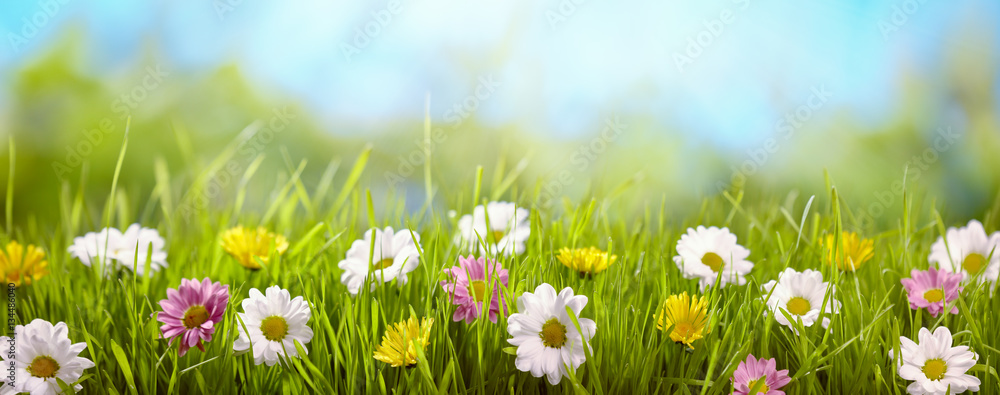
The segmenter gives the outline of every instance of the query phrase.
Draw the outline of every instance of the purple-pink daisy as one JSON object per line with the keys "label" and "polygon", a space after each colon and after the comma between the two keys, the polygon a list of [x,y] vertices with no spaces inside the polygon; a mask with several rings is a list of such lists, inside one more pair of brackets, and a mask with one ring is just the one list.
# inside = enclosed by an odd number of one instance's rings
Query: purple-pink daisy
{"label": "purple-pink daisy", "polygon": [[196,346],[204,352],[203,342],[211,341],[215,329],[215,325],[221,321],[229,300],[228,285],[223,285],[218,282],[212,283],[207,277],[200,282],[194,279],[182,279],[181,284],[177,289],[167,289],[167,298],[158,302],[164,311],[157,315],[157,320],[163,323],[160,329],[164,338],[169,338],[171,345],[176,338],[180,338],[179,356],[183,356],[189,348]]}
{"label": "purple-pink daisy", "polygon": [[[960,284],[963,277],[962,273],[953,273],[932,267],[925,271],[911,270],[911,278],[901,279],[902,284],[908,292],[908,298],[911,309],[925,308],[933,317],[937,317],[944,310],[946,305],[957,299],[963,288]],[[953,315],[958,313],[958,307],[953,305],[950,311]]]}
{"label": "purple-pink daisy", "polygon": [[508,312],[500,291],[501,287],[506,287],[508,283],[508,271],[499,263],[482,257],[477,260],[472,254],[467,257],[459,257],[459,265],[444,269],[449,278],[440,283],[454,305],[458,305],[452,319],[457,322],[464,319],[467,323],[471,323],[480,316],[489,290],[493,290],[490,298],[489,317],[491,322],[497,323],[497,316],[500,312],[500,305],[504,304],[503,309],[504,315]]}
{"label": "purple-pink daisy", "polygon": [[751,388],[754,388],[754,394],[776,395],[784,395],[786,392],[779,390],[791,381],[788,375],[788,370],[776,370],[776,362],[774,358],[768,359],[757,359],[752,355],[748,355],[747,359],[739,364],[731,379],[734,389],[734,394],[745,395],[750,395]]}

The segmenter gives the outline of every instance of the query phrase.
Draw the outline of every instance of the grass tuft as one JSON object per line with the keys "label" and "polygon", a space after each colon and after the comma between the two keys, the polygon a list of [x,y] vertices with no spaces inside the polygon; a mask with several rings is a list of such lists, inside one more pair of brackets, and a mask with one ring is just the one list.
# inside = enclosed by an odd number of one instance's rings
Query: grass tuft
{"label": "grass tuft", "polygon": [[[60,222],[33,226],[11,223],[15,148],[12,140],[3,240],[41,245],[48,255],[51,275],[17,289],[17,323],[37,318],[68,323],[72,340],[88,344],[82,355],[98,364],[80,380],[87,394],[288,393],[419,393],[730,394],[729,378],[747,355],[777,359],[778,369],[788,369],[793,380],[784,390],[789,393],[902,394],[908,383],[899,378],[888,352],[899,352],[898,336],[914,336],[921,327],[949,326],[960,345],[967,345],[981,357],[973,372],[981,381],[981,394],[1000,394],[997,364],[1000,359],[1000,297],[987,297],[996,288],[968,287],[957,305],[961,314],[933,317],[910,309],[900,282],[914,268],[926,269],[931,244],[950,227],[964,222],[944,219],[934,201],[905,186],[901,213],[886,212],[894,226],[884,230],[859,221],[828,173],[826,193],[758,197],[737,189],[703,200],[700,207],[674,208],[666,197],[649,202],[629,196],[644,175],[623,178],[609,188],[593,187],[580,200],[543,196],[540,188],[520,189],[527,160],[510,166],[501,157],[486,183],[482,165],[444,188],[432,178],[431,154],[427,150],[420,205],[401,189],[385,196],[363,178],[373,146],[358,152],[348,173],[339,175],[340,157],[317,167],[283,152],[280,157],[253,156],[233,187],[180,221],[179,208],[203,193],[237,148],[235,142],[204,167],[192,155],[187,132],[177,123],[174,129],[189,165],[173,172],[164,159],[156,159],[151,190],[118,183],[129,139],[127,124],[106,204],[87,200],[83,190],[93,176],[84,165],[78,181],[65,181],[59,200]],[[597,322],[597,333],[586,352],[587,362],[556,387],[515,368],[504,316],[495,325],[484,317],[469,325],[451,320],[454,308],[439,284],[462,252],[452,243],[459,217],[488,200],[510,200],[530,210],[531,236],[522,255],[494,257],[511,273],[509,285],[499,291],[514,313],[516,297],[546,281],[558,289],[569,287],[590,300],[582,315]],[[685,279],[672,261],[677,241],[687,228],[701,225],[730,227],[756,264],[745,285],[708,290],[711,332],[689,349],[656,328],[656,311],[671,293],[702,294],[696,280]],[[251,288],[263,289],[276,284],[311,303],[313,340],[295,346],[303,357],[271,367],[254,365],[252,355],[235,356],[231,347],[241,323],[236,314]],[[224,319],[204,353],[194,348],[183,358],[161,337],[155,315],[160,300],[183,279],[208,277],[229,285],[232,296]],[[341,283],[338,264],[350,246],[370,228],[387,226],[420,234],[421,262],[404,286],[396,281],[352,297]],[[108,278],[71,258],[67,250],[75,235],[133,223],[156,228],[167,238],[168,268],[141,278],[121,269]],[[761,286],[787,268],[820,270],[844,305],[826,332],[818,325],[794,333],[766,313]],[[265,227],[290,239],[288,254],[272,257],[261,271],[246,270],[220,248],[218,234],[234,225]],[[416,347],[419,362],[412,368],[392,368],[372,357],[387,327],[412,316],[434,318],[429,345]],[[875,256],[855,272],[842,272],[823,262],[826,250],[819,242],[829,233],[839,245],[841,229],[876,241]],[[594,246],[619,257],[605,272],[584,277],[556,261],[558,248]],[[273,181],[256,173],[264,167],[281,173]],[[999,208],[981,217],[990,229]],[[430,126],[427,122],[423,141],[429,145]],[[486,234],[479,243],[490,244],[494,235]]]}

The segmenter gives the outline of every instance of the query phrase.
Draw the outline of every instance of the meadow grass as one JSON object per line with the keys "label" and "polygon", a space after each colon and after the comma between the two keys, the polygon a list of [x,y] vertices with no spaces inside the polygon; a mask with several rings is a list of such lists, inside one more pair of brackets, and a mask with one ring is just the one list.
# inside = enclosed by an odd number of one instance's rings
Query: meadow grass
{"label": "meadow grass", "polygon": [[[968,286],[959,303],[960,314],[934,317],[910,309],[899,281],[913,268],[926,268],[930,246],[947,226],[962,225],[965,221],[943,221],[932,200],[904,193],[902,211],[887,213],[884,228],[864,227],[838,196],[836,184],[827,178],[828,191],[808,199],[795,193],[750,196],[737,189],[704,200],[701,206],[677,210],[664,198],[629,197],[628,181],[607,191],[595,190],[578,202],[563,198],[550,207],[539,207],[540,188],[518,189],[517,174],[498,162],[490,181],[479,167],[466,180],[434,181],[429,163],[424,174],[425,201],[415,204],[399,192],[375,202],[363,181],[370,148],[358,154],[349,170],[335,159],[313,183],[299,178],[308,163],[294,163],[287,154],[266,163],[284,167],[283,175],[259,208],[247,204],[251,183],[265,158],[256,158],[235,184],[235,194],[203,208],[187,211],[181,207],[193,197],[206,196],[211,179],[233,154],[231,146],[203,168],[192,165],[182,174],[170,174],[164,161],[157,160],[152,190],[117,184],[122,155],[105,201],[86,201],[87,169],[82,168],[79,181],[63,183],[57,222],[40,221],[30,214],[24,223],[8,223],[0,240],[36,244],[46,249],[51,275],[16,290],[18,323],[37,318],[68,323],[71,338],[89,345],[81,355],[97,363],[81,380],[86,394],[152,394],[449,393],[729,394],[731,373],[748,354],[777,359],[778,369],[788,369],[793,381],[784,390],[797,394],[902,394],[906,387],[888,356],[901,335],[915,338],[919,327],[949,326],[959,343],[970,346],[981,358],[972,373],[982,381],[981,394],[1000,394],[996,365],[1000,357],[1000,298],[990,298],[985,287]],[[439,283],[462,252],[452,243],[458,217],[491,200],[510,200],[530,209],[531,234],[525,254],[494,257],[510,270],[509,287],[503,291],[511,300],[545,282],[590,298],[581,316],[595,320],[598,328],[586,363],[557,387],[516,369],[503,316],[496,325],[482,317],[472,325],[452,321],[453,308]],[[755,266],[746,285],[709,290],[711,332],[689,349],[656,328],[655,312],[668,295],[682,292],[701,293],[696,280],[685,280],[671,259],[681,233],[698,225],[729,227],[749,250]],[[250,288],[262,289],[276,284],[311,303],[313,336],[305,358],[290,360],[288,366],[255,366],[250,355],[235,356],[236,316]],[[352,297],[340,282],[338,264],[351,244],[370,227],[410,228],[421,236],[422,260],[404,287],[394,283]],[[229,285],[232,296],[223,322],[204,352],[193,349],[183,358],[160,337],[157,302],[185,278],[206,278]],[[169,268],[142,277],[124,269],[108,279],[68,255],[72,238],[108,225],[123,228],[132,223],[158,228],[167,241]],[[818,325],[794,333],[766,315],[760,287],[787,267],[820,270],[834,285],[843,307],[826,332]],[[246,270],[220,248],[219,234],[237,224],[266,227],[289,238],[290,249],[257,271]],[[413,315],[435,319],[430,339],[414,368],[394,368],[371,357],[386,327]],[[853,230],[875,241],[875,257],[855,273],[843,273],[822,263],[822,235]],[[610,250],[620,258],[607,271],[582,277],[554,259],[558,248],[589,246]],[[998,223],[1000,200],[981,218],[988,228]],[[32,177],[26,169],[11,169],[11,177]],[[10,221],[13,191],[7,191],[6,212]]]}

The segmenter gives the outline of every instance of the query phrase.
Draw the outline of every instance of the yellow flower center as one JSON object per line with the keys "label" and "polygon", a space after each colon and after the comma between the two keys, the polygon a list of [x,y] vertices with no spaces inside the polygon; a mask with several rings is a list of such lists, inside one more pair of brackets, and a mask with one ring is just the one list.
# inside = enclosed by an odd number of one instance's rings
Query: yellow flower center
{"label": "yellow flower center", "polygon": [[811,305],[809,301],[801,297],[793,297],[787,302],[786,306],[786,310],[790,313],[794,315],[802,316],[808,313],[811,309]]}
{"label": "yellow flower center", "polygon": [[235,258],[240,264],[249,269],[256,270],[261,269],[261,263],[268,264],[273,244],[273,251],[278,255],[282,255],[288,248],[288,242],[284,236],[270,232],[261,226],[255,229],[238,226],[223,233],[221,243],[223,249]]}
{"label": "yellow flower center", "polygon": [[199,327],[208,320],[209,314],[206,308],[200,305],[193,305],[184,314],[183,322],[186,328],[189,329]]}
{"label": "yellow flower center", "polygon": [[262,320],[260,329],[267,340],[274,341],[280,341],[284,339],[288,331],[288,326],[286,321],[283,317],[275,315],[266,318]]}
{"label": "yellow flower center", "polygon": [[967,255],[962,264],[962,267],[970,274],[975,275],[979,273],[985,265],[986,261],[985,257],[983,255],[976,253],[972,253]]}
{"label": "yellow flower center", "polygon": [[478,302],[483,301],[486,290],[486,283],[481,280],[475,280],[470,282],[469,290],[469,294],[473,296],[475,301]]}
{"label": "yellow flower center", "polygon": [[723,263],[723,259],[717,254],[713,252],[707,252],[702,258],[702,263],[710,268],[714,272],[718,272],[721,270]]}
{"label": "yellow flower center", "polygon": [[608,253],[594,247],[570,249],[563,246],[556,257],[562,264],[580,273],[581,278],[588,274],[601,272],[607,269],[607,267],[616,261],[617,256]]}
{"label": "yellow flower center", "polygon": [[943,379],[947,370],[947,364],[941,359],[930,359],[926,361],[922,369],[922,371],[928,379],[933,380],[939,380]]}
{"label": "yellow flower center", "polygon": [[854,271],[858,269],[860,265],[861,260],[860,259],[860,253],[856,251],[850,251],[843,265],[843,269],[846,270]]}
{"label": "yellow flower center", "polygon": [[425,349],[429,343],[431,329],[433,322],[433,318],[426,318],[419,320],[414,316],[407,320],[395,323],[386,327],[381,343],[376,348],[373,355],[375,359],[386,363],[393,367],[413,365],[417,363],[417,354],[415,342]]}
{"label": "yellow flower center", "polygon": [[541,333],[539,335],[546,347],[559,348],[565,344],[567,340],[567,335],[566,327],[555,318],[551,318],[543,324]]}
{"label": "yellow flower center", "polygon": [[679,322],[674,325],[673,333],[678,335],[684,338],[690,337],[694,332],[694,327],[692,323],[688,322]]}
{"label": "yellow flower center", "polygon": [[[505,232],[502,230],[495,230],[491,232],[493,237],[492,243],[497,244],[499,243],[501,239],[505,236]],[[486,241],[490,243],[490,240]]]}
{"label": "yellow flower center", "polygon": [[[748,384],[748,388],[756,393],[765,393],[769,392],[770,388],[764,383],[765,377],[760,378],[755,380],[751,380]],[[755,390],[755,385],[759,386]]]}
{"label": "yellow flower center", "polygon": [[[6,274],[6,279],[10,282],[14,283],[16,285],[20,285],[20,281],[22,277],[21,271],[15,268],[10,268],[12,269],[7,269]],[[28,277],[27,275],[23,277]]]}
{"label": "yellow flower center", "polygon": [[4,248],[0,248],[0,277],[4,277],[8,283],[12,283],[16,286],[23,284],[31,284],[33,280],[37,280],[48,273],[47,267],[48,263],[44,258],[45,254],[42,250],[33,245],[23,246],[16,241],[12,241]]}
{"label": "yellow flower center", "polygon": [[372,268],[373,272],[375,270],[382,270],[389,267],[393,265],[394,261],[394,258],[385,258],[380,261],[373,263]]}
{"label": "yellow flower center", "polygon": [[[851,232],[841,232],[839,243],[835,234],[827,234],[823,242],[827,249],[826,259],[828,264],[835,262],[837,266],[840,270],[851,271],[855,271],[865,262],[872,258],[874,251],[874,241],[862,238],[858,234]],[[838,245],[834,249],[834,244]]]}
{"label": "yellow flower center", "polygon": [[925,292],[923,296],[926,301],[932,303],[940,302],[944,297],[944,291],[941,289],[932,289]]}
{"label": "yellow flower center", "polygon": [[48,356],[36,356],[27,370],[32,376],[42,378],[54,378],[60,367],[59,364],[52,358]]}

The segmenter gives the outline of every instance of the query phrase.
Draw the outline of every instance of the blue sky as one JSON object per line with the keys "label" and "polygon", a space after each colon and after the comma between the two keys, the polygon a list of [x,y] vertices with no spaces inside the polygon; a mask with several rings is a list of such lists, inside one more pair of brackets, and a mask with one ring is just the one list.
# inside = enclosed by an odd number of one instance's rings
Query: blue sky
{"label": "blue sky", "polygon": [[[0,13],[0,32],[7,38],[0,46],[0,77],[6,86],[14,76],[9,72],[30,62],[74,26],[80,28],[87,51],[86,73],[110,77],[137,64],[155,47],[158,60],[177,72],[210,73],[222,65],[236,63],[260,90],[298,99],[334,132],[351,133],[334,127],[341,121],[377,128],[386,119],[422,117],[425,94],[432,95],[431,116],[443,123],[447,109],[474,93],[479,77],[491,76],[503,84],[477,108],[480,121],[494,125],[516,124],[526,131],[563,136],[592,135],[610,113],[651,119],[666,127],[732,148],[753,144],[774,133],[775,120],[806,101],[812,88],[823,86],[834,93],[828,108],[847,109],[862,122],[877,127],[898,107],[900,74],[905,70],[926,78],[933,88],[950,53],[957,48],[996,56],[1000,4],[988,1],[894,1],[816,0],[793,2],[738,0],[695,2],[666,1],[528,0],[482,3],[442,0],[401,1],[390,11],[389,2],[252,2],[244,0],[144,2],[53,0],[6,3]],[[47,20],[16,52],[10,35],[24,33],[25,19]],[[379,31],[349,59],[343,51],[367,25],[370,32]],[[707,45],[680,71],[676,61],[699,36]],[[886,37],[879,26],[892,25],[894,12],[902,23]],[[816,118],[832,117],[836,111],[823,111]],[[37,17],[51,9],[52,17]]]}

